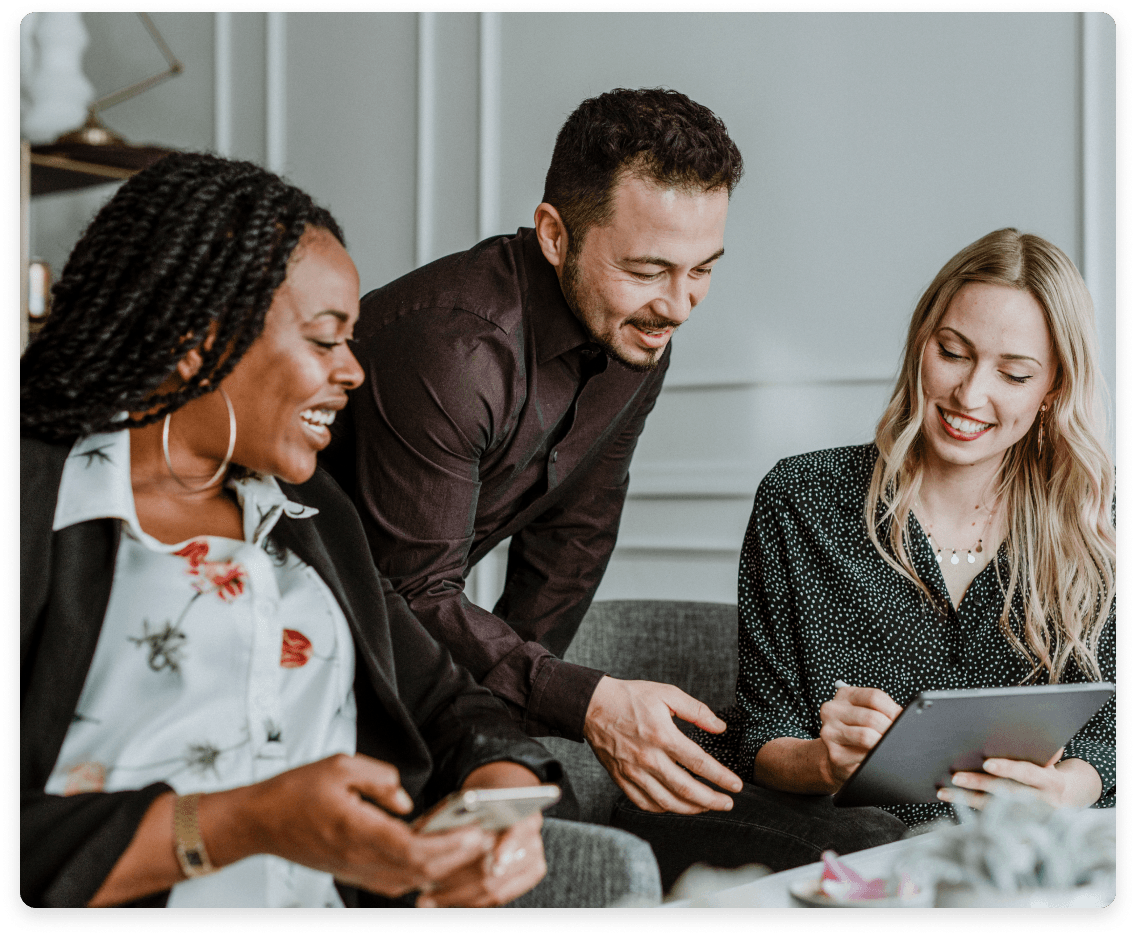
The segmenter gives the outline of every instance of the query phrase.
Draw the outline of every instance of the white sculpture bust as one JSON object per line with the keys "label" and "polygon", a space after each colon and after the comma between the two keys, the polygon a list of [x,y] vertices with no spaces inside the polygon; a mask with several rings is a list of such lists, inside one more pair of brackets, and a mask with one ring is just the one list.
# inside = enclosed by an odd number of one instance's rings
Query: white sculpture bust
{"label": "white sculpture bust", "polygon": [[40,12],[27,14],[21,22],[21,135],[34,144],[50,142],[62,134],[82,126],[86,119],[88,107],[94,98],[94,88],[82,71],[82,57],[89,39],[81,14],[76,12]]}

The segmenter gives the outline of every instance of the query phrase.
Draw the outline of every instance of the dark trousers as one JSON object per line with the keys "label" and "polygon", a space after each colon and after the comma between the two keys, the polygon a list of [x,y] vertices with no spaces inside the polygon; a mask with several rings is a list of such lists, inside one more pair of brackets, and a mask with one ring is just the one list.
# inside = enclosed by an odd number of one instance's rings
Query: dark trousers
{"label": "dark trousers", "polygon": [[797,794],[771,790],[746,782],[741,793],[729,793],[735,802],[732,811],[709,811],[694,815],[646,812],[635,806],[623,795],[613,808],[610,824],[647,840],[656,856],[665,893],[690,865],[699,862],[718,868],[735,868],[748,863],[760,863],[775,872],[815,862],[827,848],[841,855],[901,839],[908,827],[896,817],[876,807],[835,807],[831,796]]}

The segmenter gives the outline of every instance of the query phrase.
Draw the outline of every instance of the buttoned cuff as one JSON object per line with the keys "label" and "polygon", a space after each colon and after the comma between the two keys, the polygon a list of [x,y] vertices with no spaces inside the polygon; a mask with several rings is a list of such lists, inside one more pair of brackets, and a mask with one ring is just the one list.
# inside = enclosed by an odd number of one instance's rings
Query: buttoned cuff
{"label": "buttoned cuff", "polygon": [[550,655],[535,677],[524,719],[523,729],[530,735],[563,737],[575,741],[582,741],[586,713],[598,682],[606,674],[602,671],[564,661]]}

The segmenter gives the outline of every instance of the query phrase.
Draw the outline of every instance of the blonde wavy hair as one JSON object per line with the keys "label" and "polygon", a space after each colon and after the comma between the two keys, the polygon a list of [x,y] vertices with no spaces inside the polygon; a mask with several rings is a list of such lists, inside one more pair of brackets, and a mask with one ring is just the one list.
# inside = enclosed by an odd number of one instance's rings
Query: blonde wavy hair
{"label": "blonde wavy hair", "polygon": [[[907,521],[923,482],[923,426],[925,407],[921,370],[924,351],[957,292],[968,282],[999,284],[1028,292],[1043,310],[1057,359],[1055,397],[1045,416],[1044,442],[1039,453],[1040,418],[1003,456],[997,491],[1005,506],[1008,532],[1009,580],[1001,582],[1004,596],[1000,625],[1008,641],[1033,667],[1023,683],[1043,674],[1055,684],[1072,660],[1088,678],[1101,679],[1096,657],[1098,639],[1114,604],[1116,547],[1113,514],[1113,466],[1103,441],[1105,420],[1092,299],[1076,267],[1060,249],[1041,238],[1008,228],[990,233],[962,250],[941,269],[916,306],[908,331],[901,374],[876,431],[877,459],[863,510],[870,539],[886,562],[917,585],[933,604],[935,599],[912,565]],[[1025,619],[1014,622],[1013,599],[1021,591]]]}

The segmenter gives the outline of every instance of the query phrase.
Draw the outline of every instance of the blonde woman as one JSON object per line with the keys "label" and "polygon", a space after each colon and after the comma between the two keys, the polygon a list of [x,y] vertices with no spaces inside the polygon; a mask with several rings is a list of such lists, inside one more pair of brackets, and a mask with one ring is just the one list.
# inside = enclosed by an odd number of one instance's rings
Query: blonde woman
{"label": "blonde woman", "polygon": [[[901,378],[878,428],[875,447],[821,453],[784,462],[765,480],[746,542],[741,573],[742,621],[740,700],[747,717],[743,753],[753,755],[754,777],[770,786],[802,792],[834,792],[900,711],[896,703],[923,689],[1114,679],[1115,538],[1112,517],[1113,470],[1104,443],[1092,302],[1078,272],[1062,251],[1040,238],[1005,229],[986,236],[951,259],[922,297],[910,326]],[[1061,760],[1045,768],[994,760],[983,774],[959,774],[954,783],[968,790],[990,791],[1002,778],[1032,787],[1054,803],[1087,806],[1115,793],[1114,707],[1112,703],[1068,746]],[[769,535],[784,539],[794,526],[797,555],[778,576],[815,576],[822,596],[792,609],[791,621],[768,609],[786,595],[770,581]],[[797,707],[813,721],[791,716],[784,703],[790,667],[799,666]],[[828,493],[787,521],[764,504],[805,504],[824,488]],[[855,487],[862,484],[856,530],[843,520]],[[935,809],[896,806],[894,813],[912,821],[931,816]],[[804,651],[793,660],[785,648],[796,639]],[[830,699],[835,679],[853,684]],[[828,543],[815,542],[823,527]]]}
{"label": "blonde woman", "polygon": [[[830,798],[886,730],[907,698],[922,690],[1115,679],[1115,544],[1112,465],[1103,440],[1104,424],[1091,297],[1075,267],[1058,248],[1038,237],[1005,228],[987,235],[952,258],[924,293],[910,323],[901,375],[872,444],[813,453],[784,460],[762,481],[742,550],[739,585],[739,706],[730,719],[738,769],[754,780],[736,800],[732,817],[771,831],[762,847],[798,858],[833,838],[848,811],[832,808]],[[938,804],[885,806],[908,826],[950,813],[952,801],[976,799],[1007,785],[1026,786],[1054,804],[1112,806],[1115,798],[1115,705],[1110,701],[1048,766],[991,758],[980,773],[958,773]],[[731,863],[755,859],[786,866],[776,853],[756,852],[742,839],[733,847],[723,826],[708,836],[704,855],[690,846],[700,837],[683,825],[681,860],[655,836],[660,861]],[[623,822],[625,827],[644,835],[643,823]]]}

